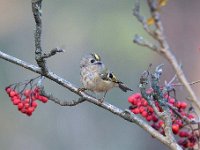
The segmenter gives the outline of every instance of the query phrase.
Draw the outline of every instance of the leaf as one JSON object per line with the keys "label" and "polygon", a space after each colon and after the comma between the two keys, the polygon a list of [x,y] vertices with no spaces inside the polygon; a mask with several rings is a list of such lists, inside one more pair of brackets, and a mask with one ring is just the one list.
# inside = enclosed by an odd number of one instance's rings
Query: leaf
{"label": "leaf", "polygon": [[169,0],[159,0],[159,6],[162,7],[166,6],[168,1]]}
{"label": "leaf", "polygon": [[151,17],[147,19],[147,25],[149,25],[149,26],[154,24],[155,22],[154,18]]}

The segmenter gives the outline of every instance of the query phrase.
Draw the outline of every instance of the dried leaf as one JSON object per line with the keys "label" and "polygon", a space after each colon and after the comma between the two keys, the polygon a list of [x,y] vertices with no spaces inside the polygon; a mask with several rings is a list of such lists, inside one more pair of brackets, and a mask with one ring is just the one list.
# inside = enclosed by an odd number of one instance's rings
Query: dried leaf
{"label": "dried leaf", "polygon": [[166,5],[168,1],[169,0],[159,0],[159,6],[161,7],[166,6]]}
{"label": "dried leaf", "polygon": [[147,25],[153,25],[155,22],[154,18],[150,17],[152,18],[148,18],[147,21]]}

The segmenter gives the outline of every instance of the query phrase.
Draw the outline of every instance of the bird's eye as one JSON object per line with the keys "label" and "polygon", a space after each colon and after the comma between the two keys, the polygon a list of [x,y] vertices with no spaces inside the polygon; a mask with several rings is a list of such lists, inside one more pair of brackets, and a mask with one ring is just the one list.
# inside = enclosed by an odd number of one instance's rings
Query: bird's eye
{"label": "bird's eye", "polygon": [[93,59],[89,61],[92,63],[94,63],[96,61]]}
{"label": "bird's eye", "polygon": [[111,72],[109,75],[109,78],[113,79],[111,78],[113,78],[113,74]]}

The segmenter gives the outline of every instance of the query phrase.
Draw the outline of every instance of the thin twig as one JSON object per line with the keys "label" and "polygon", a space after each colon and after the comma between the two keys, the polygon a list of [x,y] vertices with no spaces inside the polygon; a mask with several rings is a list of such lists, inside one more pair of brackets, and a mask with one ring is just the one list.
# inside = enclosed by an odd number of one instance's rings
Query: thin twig
{"label": "thin twig", "polygon": [[181,114],[181,113],[178,112],[177,108],[176,108],[173,106],[167,103],[166,103],[169,108],[180,118],[188,124],[198,124],[199,122],[198,121],[189,119]]}
{"label": "thin twig", "polygon": [[142,24],[145,31],[154,38],[156,38],[155,32],[149,28],[149,27],[146,22],[146,20],[140,13],[140,1],[138,0],[136,0],[134,9],[133,10],[133,14],[141,24]]}
{"label": "thin twig", "polygon": [[65,52],[63,49],[59,48],[56,48],[52,49],[49,53],[45,53],[40,57],[44,58],[48,58],[55,55],[57,53]]}
{"label": "thin twig", "polygon": [[154,51],[158,51],[158,50],[157,46],[146,40],[143,40],[145,39],[141,36],[137,35],[135,35],[133,42],[141,46],[143,46],[149,48]]}
{"label": "thin twig", "polygon": [[39,81],[38,80],[37,88],[38,86],[40,90],[40,94],[46,97],[50,100],[61,106],[75,106],[87,100],[82,97],[78,98],[80,99],[74,100],[69,100],[71,101],[67,100],[68,101],[61,100],[57,98],[50,93],[50,94],[45,91],[44,87],[42,81],[43,83],[44,77],[43,75]]}
{"label": "thin twig", "polygon": [[[189,85],[194,85],[195,84],[200,83],[200,80],[198,80],[196,81],[190,82]],[[175,84],[171,84],[174,86],[185,86],[181,83],[173,83]]]}

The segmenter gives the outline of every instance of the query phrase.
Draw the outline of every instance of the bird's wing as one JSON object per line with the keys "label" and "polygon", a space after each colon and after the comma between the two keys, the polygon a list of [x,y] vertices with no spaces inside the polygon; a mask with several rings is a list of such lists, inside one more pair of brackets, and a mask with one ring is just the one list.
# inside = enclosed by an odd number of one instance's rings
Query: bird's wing
{"label": "bird's wing", "polygon": [[120,89],[125,92],[129,91],[127,90],[132,91],[132,89],[128,88],[124,83],[117,79],[115,75],[107,69],[103,70],[100,74],[100,76],[103,80],[110,81],[111,81],[118,84]]}
{"label": "bird's wing", "polygon": [[117,83],[119,83],[120,82],[113,73],[108,70],[109,69],[105,69],[101,71],[100,76],[103,80],[111,81]]}

